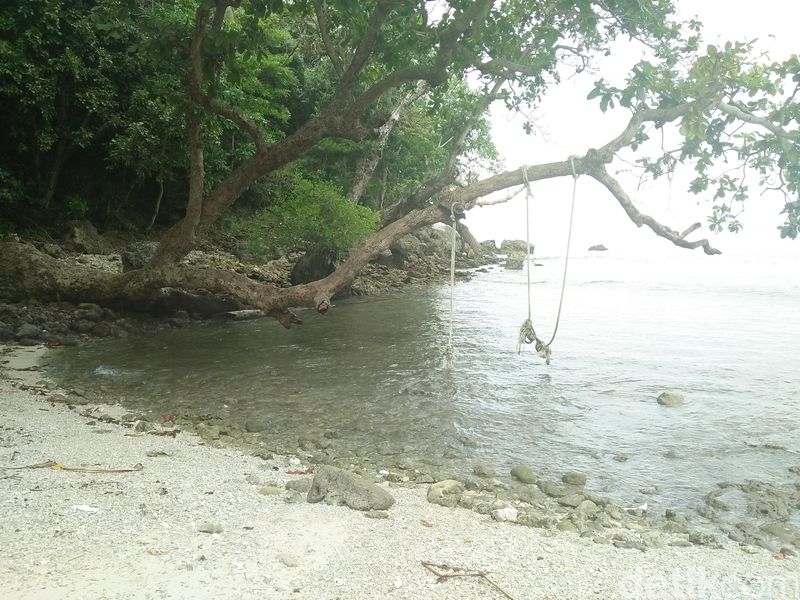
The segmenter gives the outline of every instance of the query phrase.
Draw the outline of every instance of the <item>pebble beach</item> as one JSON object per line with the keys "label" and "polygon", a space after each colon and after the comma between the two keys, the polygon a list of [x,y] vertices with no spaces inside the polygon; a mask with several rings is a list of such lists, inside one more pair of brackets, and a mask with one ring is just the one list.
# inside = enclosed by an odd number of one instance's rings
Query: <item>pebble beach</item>
{"label": "pebble beach", "polygon": [[341,506],[307,502],[303,491],[314,474],[297,457],[275,455],[265,460],[228,447],[218,447],[189,432],[159,435],[107,419],[90,418],[92,414],[122,415],[126,410],[118,406],[77,406],[51,400],[58,391],[36,367],[44,350],[18,347],[1,355],[0,378],[0,575],[3,599],[234,599],[259,598],[324,600],[401,599],[623,600],[658,599],[800,599],[800,559],[724,542],[721,548],[669,546],[647,549],[619,547],[572,533],[523,526],[459,508],[449,508],[428,502],[428,485],[380,482],[395,503],[386,511],[360,511]]}

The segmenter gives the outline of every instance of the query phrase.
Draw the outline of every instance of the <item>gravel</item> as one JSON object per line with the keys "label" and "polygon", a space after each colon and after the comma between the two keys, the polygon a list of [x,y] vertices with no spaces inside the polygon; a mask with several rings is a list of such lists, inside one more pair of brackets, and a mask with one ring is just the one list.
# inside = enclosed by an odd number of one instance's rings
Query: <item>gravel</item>
{"label": "gravel", "polygon": [[[480,577],[457,577],[440,583],[421,561],[483,571],[515,600],[800,599],[800,561],[795,558],[777,559],[766,550],[750,554],[731,543],[721,549],[664,547],[645,551],[621,548],[569,534],[552,532],[501,522],[461,509],[451,509],[426,502],[426,487],[382,484],[397,500],[384,519],[365,518],[363,513],[326,504],[286,503],[282,495],[264,495],[249,481],[264,480],[281,487],[304,477],[285,473],[298,468],[293,457],[255,458],[231,449],[207,447],[199,437],[183,433],[174,438],[155,436],[110,423],[98,428],[62,403],[51,404],[33,390],[21,391],[11,378],[40,378],[41,374],[13,370],[23,363],[19,352],[2,357],[10,361],[0,380],[0,572],[4,599],[240,599],[247,598],[328,600],[397,599],[498,599],[504,596]],[[124,473],[90,473],[51,469],[4,469],[49,461],[71,468],[144,468]]]}

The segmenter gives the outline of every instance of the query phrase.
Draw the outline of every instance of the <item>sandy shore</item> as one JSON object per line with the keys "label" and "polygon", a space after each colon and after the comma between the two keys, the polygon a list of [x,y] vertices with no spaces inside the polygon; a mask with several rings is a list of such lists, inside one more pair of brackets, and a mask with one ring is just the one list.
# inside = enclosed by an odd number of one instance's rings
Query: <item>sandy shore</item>
{"label": "sandy shore", "polygon": [[[300,468],[288,456],[266,461],[231,449],[209,448],[196,436],[182,432],[174,438],[138,433],[129,428],[84,417],[62,403],[52,403],[34,389],[20,390],[20,384],[35,385],[42,375],[33,369],[42,351],[20,348],[0,357],[0,469],[0,597],[7,599],[302,599],[327,600],[394,599],[637,600],[646,599],[800,599],[800,559],[778,560],[765,550],[749,555],[732,543],[721,549],[667,547],[642,551],[592,543],[592,539],[504,523],[461,509],[449,509],[426,502],[426,488],[384,485],[396,500],[387,519],[374,519],[344,507],[285,502],[285,492],[263,495],[266,484],[282,488],[287,481],[304,477],[286,473]],[[454,577],[441,582],[422,565],[422,561],[484,571],[500,590],[480,577]],[[116,473],[94,473],[51,468],[18,468],[51,460],[68,469],[142,469]]]}

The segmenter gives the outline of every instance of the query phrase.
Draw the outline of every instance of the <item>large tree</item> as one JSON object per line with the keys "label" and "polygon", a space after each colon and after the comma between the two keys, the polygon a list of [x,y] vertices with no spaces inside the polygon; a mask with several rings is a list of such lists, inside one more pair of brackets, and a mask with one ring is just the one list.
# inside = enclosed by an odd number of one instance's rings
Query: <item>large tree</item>
{"label": "large tree", "polygon": [[[781,236],[795,238],[800,226],[800,136],[798,132],[800,76],[799,58],[759,64],[752,59],[747,43],[705,47],[700,43],[699,24],[674,22],[672,1],[641,2],[637,0],[450,1],[428,2],[405,0],[283,2],[258,0],[199,0],[190,23],[172,46],[183,86],[188,187],[184,216],[163,233],[156,256],[143,268],[118,275],[65,267],[24,244],[9,239],[1,244],[0,272],[5,288],[19,294],[116,303],[148,302],[165,288],[208,291],[231,296],[286,321],[288,307],[308,304],[325,313],[334,294],[349,284],[362,268],[402,236],[422,226],[449,220],[453,206],[467,211],[490,193],[539,180],[585,174],[599,181],[620,204],[634,224],[647,227],[678,246],[717,253],[707,239],[688,240],[699,224],[679,232],[640,212],[609,168],[619,152],[644,150],[649,130],[676,126],[681,142],[652,156],[640,155],[640,168],[657,176],[690,161],[698,171],[690,191],[702,194],[711,188],[716,201],[711,225],[738,227],[730,204],[747,198],[746,173],[756,172],[761,186],[777,187],[787,194]],[[197,242],[258,181],[316,152],[328,140],[347,140],[362,149],[351,176],[350,200],[381,208],[379,229],[354,246],[332,274],[315,282],[280,289],[229,271],[191,268],[180,263]],[[596,57],[612,52],[619,37],[646,50],[647,58],[634,66],[625,86],[613,86],[600,80],[587,96],[604,110],[627,110],[630,121],[613,139],[578,156],[480,176],[467,176],[464,155],[479,146],[490,104],[502,101],[509,110],[533,110],[548,87],[557,85],[566,68],[585,69]],[[330,84],[300,82],[298,90],[314,87],[313,102],[304,97],[303,110],[294,110],[285,126],[276,128],[243,86],[229,86],[242,78],[265,31],[264,22],[283,23],[297,41],[297,50]],[[377,167],[398,123],[429,111],[454,112],[432,168],[420,170],[414,187],[378,202],[364,197],[380,171]],[[222,122],[247,138],[243,150],[224,169],[209,176],[207,158],[222,138],[208,134]],[[254,96],[269,97],[265,90],[250,90]],[[143,159],[144,168],[157,168]]]}

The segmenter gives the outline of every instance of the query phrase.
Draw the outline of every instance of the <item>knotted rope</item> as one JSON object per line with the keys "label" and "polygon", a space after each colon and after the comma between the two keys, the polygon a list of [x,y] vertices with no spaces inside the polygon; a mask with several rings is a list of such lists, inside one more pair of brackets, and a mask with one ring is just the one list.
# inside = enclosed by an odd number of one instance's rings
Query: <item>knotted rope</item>
{"label": "knotted rope", "polygon": [[567,242],[563,274],[557,315],[553,333],[549,341],[545,343],[536,333],[532,320],[531,267],[532,252],[530,242],[530,202],[532,195],[528,175],[527,166],[523,165],[522,169],[523,181],[526,192],[526,266],[527,282],[528,316],[521,326],[516,350],[521,353],[522,343],[530,344],[535,342],[535,350],[549,365],[551,358],[551,345],[554,341],[558,330],[563,304],[569,260],[574,214],[578,176],[575,168],[574,157],[569,157],[573,179],[573,185]]}

